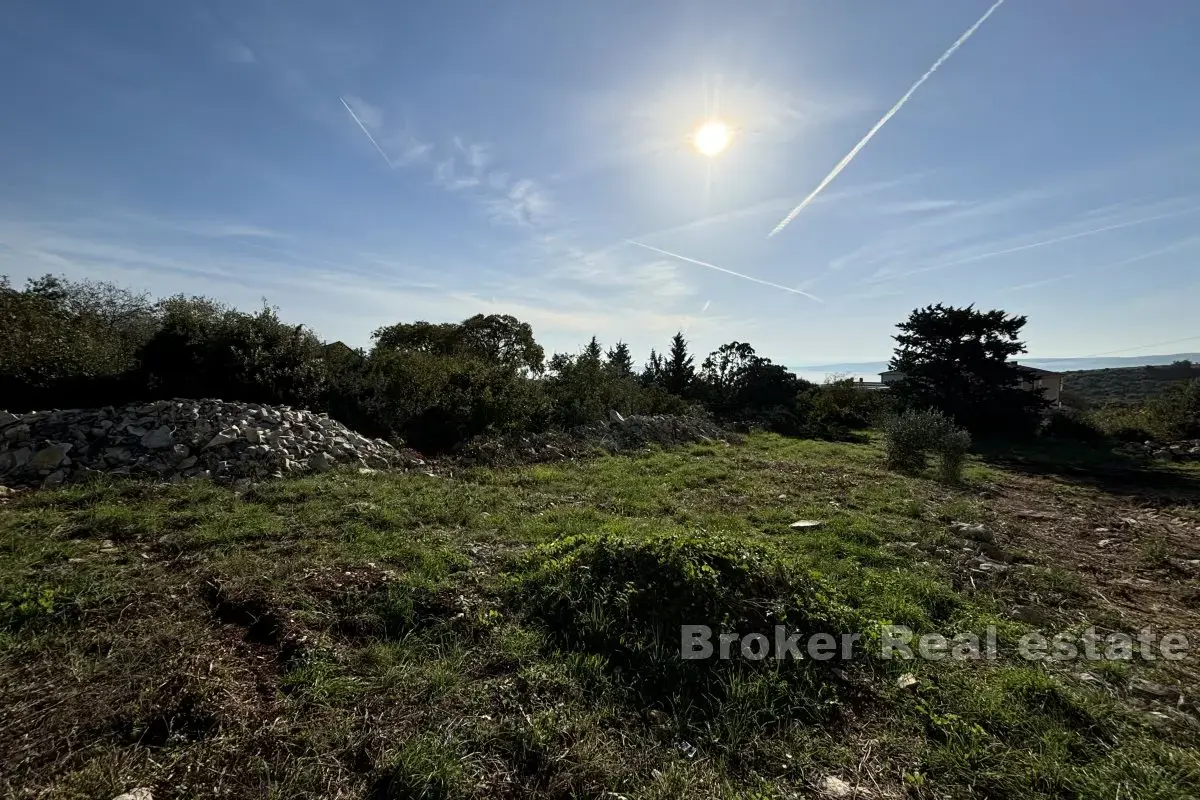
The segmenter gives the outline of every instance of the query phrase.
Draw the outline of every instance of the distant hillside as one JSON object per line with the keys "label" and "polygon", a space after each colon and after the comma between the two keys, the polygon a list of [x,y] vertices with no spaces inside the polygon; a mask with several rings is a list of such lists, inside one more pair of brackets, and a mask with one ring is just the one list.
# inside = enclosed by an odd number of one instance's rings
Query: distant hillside
{"label": "distant hillside", "polygon": [[1143,401],[1159,394],[1170,384],[1200,377],[1200,362],[1181,360],[1171,364],[1086,370],[1065,372],[1064,393],[1084,400],[1092,404],[1113,402],[1122,403]]}

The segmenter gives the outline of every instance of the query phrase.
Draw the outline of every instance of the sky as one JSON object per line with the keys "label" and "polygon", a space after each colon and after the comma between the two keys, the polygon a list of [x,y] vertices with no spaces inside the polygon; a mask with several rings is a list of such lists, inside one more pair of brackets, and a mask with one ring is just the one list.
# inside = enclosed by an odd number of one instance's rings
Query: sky
{"label": "sky", "polygon": [[[372,329],[399,321],[457,321],[477,313],[508,313],[530,323],[547,351],[576,351],[594,334],[606,345],[624,339],[640,361],[681,329],[700,355],[734,339],[785,365],[887,358],[895,325],[914,308],[938,302],[1003,309],[1029,317],[1024,333],[1032,357],[1183,351],[1200,337],[1200,117],[1196,79],[1200,72],[1200,4],[1190,0],[1005,0],[783,229],[768,236],[991,5],[993,0],[685,2],[327,2],[323,0],[119,0],[109,3],[14,0],[0,29],[0,271],[16,284],[46,272],[109,281],[161,295],[202,293],[252,311],[266,299],[287,321],[307,324],[325,339],[369,346]],[[688,136],[711,118],[734,131],[729,148],[712,159],[695,151]]]}

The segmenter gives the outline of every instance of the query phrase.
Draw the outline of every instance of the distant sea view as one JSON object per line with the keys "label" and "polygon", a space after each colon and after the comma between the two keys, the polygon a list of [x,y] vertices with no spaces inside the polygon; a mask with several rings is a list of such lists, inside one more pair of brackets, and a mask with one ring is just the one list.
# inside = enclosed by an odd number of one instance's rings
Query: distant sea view
{"label": "distant sea view", "polygon": [[[1082,358],[1030,358],[1020,359],[1020,363],[1039,368],[1057,371],[1071,371],[1169,364],[1181,360],[1200,361],[1200,352],[1150,355]],[[818,383],[835,376],[878,382],[880,373],[887,369],[887,361],[865,361],[861,362],[846,362],[788,367],[801,378]]]}

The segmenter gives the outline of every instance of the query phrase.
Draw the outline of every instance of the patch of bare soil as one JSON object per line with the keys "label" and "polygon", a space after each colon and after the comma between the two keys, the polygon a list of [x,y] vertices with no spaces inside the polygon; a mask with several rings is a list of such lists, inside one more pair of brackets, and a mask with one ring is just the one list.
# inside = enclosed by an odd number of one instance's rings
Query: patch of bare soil
{"label": "patch of bare soil", "polygon": [[[1155,680],[1148,680],[1131,671],[1114,682],[1099,679],[1087,663],[1069,666],[1076,678],[1121,696],[1150,723],[1200,729],[1200,525],[1200,493],[1158,492],[1148,488],[1140,492],[1113,493],[1050,476],[1009,473],[989,492],[985,542],[972,542],[984,554],[967,565],[973,576],[994,579],[996,593],[1012,604],[1013,615],[1047,634],[1093,625],[1099,637],[1118,632],[1132,635],[1149,628],[1159,637],[1169,632],[1183,632],[1190,644],[1185,659],[1130,663],[1137,670],[1152,667]],[[993,564],[994,575],[980,575],[982,565]],[[969,542],[969,526],[960,526]]]}
{"label": "patch of bare soil", "polygon": [[1061,491],[1062,483],[1050,478],[1011,474],[1002,483],[1000,493],[988,503],[1000,525],[997,532],[1015,549],[1032,551],[1045,563],[1073,571],[1085,578],[1084,587],[1095,604],[1129,625],[1162,629],[1190,629],[1200,631],[1200,606],[1196,605],[1200,564],[1200,496],[1188,503],[1176,495],[1166,499],[1155,494],[1121,496],[1089,491]]}

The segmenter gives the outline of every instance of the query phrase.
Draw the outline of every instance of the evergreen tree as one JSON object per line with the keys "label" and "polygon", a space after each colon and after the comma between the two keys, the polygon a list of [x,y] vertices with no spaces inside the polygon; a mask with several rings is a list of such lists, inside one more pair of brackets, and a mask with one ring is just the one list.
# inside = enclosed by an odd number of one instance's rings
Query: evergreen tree
{"label": "evergreen tree", "polygon": [[646,386],[656,386],[662,384],[664,371],[664,365],[662,357],[652,348],[647,362],[641,375],[641,382]]}
{"label": "evergreen tree", "polygon": [[1040,389],[1029,388],[1034,376],[1009,358],[1027,351],[1019,333],[1027,321],[1024,316],[1011,316],[1002,310],[980,311],[971,306],[956,308],[939,304],[912,311],[908,319],[897,326],[901,332],[894,338],[898,345],[888,368],[903,373],[904,378],[892,387],[901,404],[916,408],[932,408],[940,410],[974,433],[983,435],[1032,431],[1046,402]]}
{"label": "evergreen tree", "polygon": [[664,388],[670,393],[682,397],[687,395],[695,380],[695,369],[693,363],[693,357],[688,353],[687,344],[681,332],[677,332],[671,341],[670,351],[662,367],[662,379]]}
{"label": "evergreen tree", "polygon": [[613,347],[609,349],[606,356],[608,365],[613,372],[620,376],[630,376],[633,372],[633,366],[632,359],[628,345],[622,341],[618,341]]}
{"label": "evergreen tree", "polygon": [[600,344],[594,335],[587,346],[586,346],[582,355],[582,359],[599,364],[601,361],[603,352]]}

